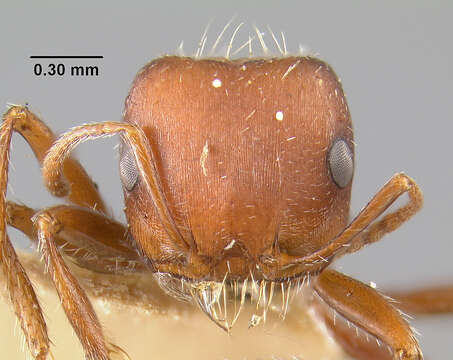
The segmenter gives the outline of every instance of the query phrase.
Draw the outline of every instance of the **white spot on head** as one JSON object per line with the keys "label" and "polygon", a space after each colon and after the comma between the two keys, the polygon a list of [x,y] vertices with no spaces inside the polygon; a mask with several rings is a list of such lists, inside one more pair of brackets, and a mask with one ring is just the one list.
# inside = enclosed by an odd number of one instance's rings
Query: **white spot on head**
{"label": "white spot on head", "polygon": [[281,121],[282,121],[284,116],[283,117],[283,112],[281,111],[277,111],[275,115],[276,120]]}
{"label": "white spot on head", "polygon": [[222,81],[219,79],[217,78],[212,81],[212,85],[214,88],[218,88],[222,86]]}

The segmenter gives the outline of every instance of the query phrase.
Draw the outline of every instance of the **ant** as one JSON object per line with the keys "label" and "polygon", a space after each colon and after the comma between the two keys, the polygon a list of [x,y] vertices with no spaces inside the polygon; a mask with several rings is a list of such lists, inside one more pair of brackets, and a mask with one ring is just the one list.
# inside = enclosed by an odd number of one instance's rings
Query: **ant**
{"label": "ant", "polygon": [[[423,359],[422,353],[412,328],[388,298],[371,287],[329,268],[334,260],[379,240],[412,217],[422,207],[423,197],[418,185],[404,173],[395,174],[377,193],[353,220],[349,219],[351,187],[354,171],[354,147],[351,117],[340,81],[327,63],[310,56],[238,59],[166,56],[152,61],[139,71],[126,99],[123,122],[108,122],[83,125],[72,129],[57,139],[43,122],[25,106],[12,106],[4,115],[0,133],[0,191],[5,194],[8,181],[8,160],[12,133],[17,132],[25,138],[41,165],[46,188],[55,196],[65,198],[70,203],[36,211],[1,198],[0,205],[0,258],[10,297],[32,355],[36,359],[46,359],[50,350],[46,324],[37,297],[6,232],[7,225],[18,228],[37,244],[69,320],[82,345],[87,359],[110,359],[112,353],[123,350],[106,342],[102,327],[87,295],[66,263],[67,259],[81,267],[97,273],[116,274],[136,272],[152,275],[165,292],[176,298],[194,303],[217,325],[229,333],[238,317],[251,285],[257,288],[256,302],[263,311],[250,319],[250,326],[256,326],[265,316],[277,291],[286,299],[286,310],[291,289],[308,286],[314,294],[316,312],[347,352],[363,359]],[[127,227],[110,218],[96,186],[79,163],[68,155],[82,141],[115,135],[121,136],[119,167],[125,202]],[[402,299],[407,304],[418,304],[431,312],[447,307],[448,294],[442,291],[436,302],[428,301],[422,292]],[[384,213],[403,194],[409,195],[408,203],[393,211]],[[225,316],[227,308],[240,299],[232,318]],[[350,334],[361,330],[366,336],[354,337]],[[379,349],[369,338],[386,345]],[[347,321],[338,324],[337,317]]]}

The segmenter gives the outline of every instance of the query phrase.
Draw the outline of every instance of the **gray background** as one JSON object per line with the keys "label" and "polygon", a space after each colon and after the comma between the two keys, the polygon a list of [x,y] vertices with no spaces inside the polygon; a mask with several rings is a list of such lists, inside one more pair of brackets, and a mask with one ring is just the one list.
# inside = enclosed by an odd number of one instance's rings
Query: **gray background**
{"label": "gray background", "polygon": [[[296,52],[299,42],[330,63],[342,79],[354,122],[357,146],[355,182],[353,191],[352,212],[356,213],[395,172],[404,171],[418,182],[425,194],[425,208],[412,221],[377,244],[339,261],[336,266],[346,273],[367,282],[374,281],[381,288],[406,288],[452,281],[453,265],[451,254],[453,247],[451,232],[453,201],[453,167],[451,163],[452,102],[453,54],[451,44],[453,7],[451,2],[400,1],[396,2],[320,1],[315,4],[302,1],[196,1],[188,2],[167,0],[163,2],[133,2],[129,5],[117,5],[110,1],[59,3],[55,1],[26,2],[14,1],[1,4],[0,104],[6,109],[6,103],[22,104],[26,102],[58,133],[81,123],[121,119],[123,102],[136,71],[149,60],[165,53],[173,53],[183,39],[187,54],[193,54],[206,25],[213,19],[208,35],[208,45],[212,43],[223,26],[236,14],[232,28],[227,33],[228,39],[237,24],[245,22],[235,46],[246,38],[254,23],[265,33],[268,45],[273,45],[265,25],[270,25],[276,33],[284,31],[289,49]],[[114,147],[116,139],[85,143],[76,152],[101,188],[116,217],[122,218],[122,202]],[[44,191],[37,164],[23,140],[16,135],[13,142],[11,179],[8,196],[36,208],[56,203]],[[104,55],[104,60],[64,61],[67,66],[75,64],[99,65],[101,75],[95,78],[37,77],[33,75],[33,62],[28,56],[41,54],[88,55]],[[439,316],[413,322],[422,333],[421,344],[428,359],[445,359],[453,356],[453,316]],[[19,234],[11,232],[13,238],[20,239]]]}

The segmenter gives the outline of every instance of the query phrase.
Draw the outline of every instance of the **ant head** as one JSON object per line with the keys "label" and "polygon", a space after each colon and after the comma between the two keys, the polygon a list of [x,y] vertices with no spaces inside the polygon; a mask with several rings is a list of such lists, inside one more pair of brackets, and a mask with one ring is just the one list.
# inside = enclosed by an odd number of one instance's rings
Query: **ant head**
{"label": "ant head", "polygon": [[[349,111],[340,82],[327,63],[311,57],[287,57],[275,59],[198,59],[179,57],[163,57],[148,64],[138,73],[126,102],[124,120],[141,128],[155,157],[153,166],[163,202],[155,201],[141,179],[143,175],[130,146],[123,141],[120,159],[120,169],[125,195],[126,211],[131,233],[141,250],[157,270],[192,279],[221,281],[227,272],[231,277],[242,278],[253,272],[255,276],[275,279],[297,275],[300,269],[285,270],[278,267],[278,259],[287,256],[303,257],[321,248],[345,227],[349,216],[349,206],[354,157],[353,134]],[[162,213],[168,214],[169,222],[162,221]]]}

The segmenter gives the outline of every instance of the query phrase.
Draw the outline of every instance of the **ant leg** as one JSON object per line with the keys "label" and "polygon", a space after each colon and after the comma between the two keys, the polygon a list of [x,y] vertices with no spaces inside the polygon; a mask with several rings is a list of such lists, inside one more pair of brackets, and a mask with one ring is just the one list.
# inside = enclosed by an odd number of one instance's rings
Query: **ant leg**
{"label": "ant leg", "polygon": [[[21,135],[27,142],[30,146],[41,166],[48,151],[56,139],[51,130],[34,114],[26,106],[12,106],[3,116],[3,123],[12,123],[13,130]],[[105,205],[97,189],[97,185],[92,181],[78,161],[68,157],[63,164],[63,172],[70,185],[71,190],[67,195],[70,202],[81,206],[95,209],[103,213],[106,213]]]}
{"label": "ant leg", "polygon": [[389,296],[397,302],[397,307],[403,311],[412,314],[432,314],[453,312],[453,286],[440,286],[436,287],[404,292],[389,292]]}
{"label": "ant leg", "polygon": [[33,357],[42,360],[46,359],[49,352],[49,341],[46,324],[37,298],[30,281],[27,275],[19,261],[16,253],[6,232],[6,202],[5,198],[8,179],[8,163],[10,143],[13,130],[13,121],[5,121],[0,128],[0,239],[0,261],[6,281],[9,295],[15,311],[16,316],[24,333],[28,347]]}
{"label": "ant leg", "polygon": [[37,238],[35,229],[31,218],[35,215],[36,211],[24,205],[20,205],[11,201],[6,201],[6,217],[7,225],[11,226],[19,230],[23,233],[36,245],[37,243]]}
{"label": "ant leg", "polygon": [[[423,356],[413,332],[410,326],[395,307],[389,303],[387,299],[372,288],[358,281],[332,270],[324,270],[316,279],[314,283],[314,291],[328,308],[332,309],[336,315],[343,318],[348,326],[354,328],[348,330],[344,325],[338,324],[338,328],[332,322],[331,318],[326,324],[331,327],[334,335],[349,353],[361,359],[423,360]],[[381,344],[385,347],[380,350],[358,336],[354,337],[353,332],[360,333],[366,338],[374,338],[377,344]],[[387,347],[391,352],[391,356],[385,353]],[[324,312],[323,318],[330,318]]]}
{"label": "ant leg", "polygon": [[49,353],[49,339],[46,325],[41,308],[30,281],[16,254],[8,236],[5,234],[2,240],[0,251],[1,265],[6,276],[7,287],[15,312],[17,318],[23,331],[29,349],[34,359],[39,360],[46,360]]}
{"label": "ant leg", "polygon": [[118,352],[122,352],[118,347],[112,344],[107,344],[103,333],[102,328],[90,301],[76,279],[71,273],[57,247],[55,240],[55,236],[63,230],[64,224],[52,216],[49,211],[44,210],[38,213],[33,219],[36,225],[40,252],[43,254],[47,268],[50,273],[66,315],[79,339],[84,349],[85,355],[88,360],[109,360],[111,353]]}
{"label": "ant leg", "polygon": [[61,224],[61,229],[54,237],[56,246],[73,262],[81,267],[95,272],[117,274],[134,271],[146,271],[146,268],[132,244],[128,239],[127,229],[121,224],[91,209],[74,206],[64,205],[55,206],[41,211],[36,211],[23,205],[7,201],[7,224],[21,231],[30,238],[33,243],[38,244],[37,230],[33,223],[33,218],[44,212],[57,219]]}
{"label": "ant leg", "polygon": [[[21,264],[6,232],[7,207],[5,198],[8,179],[8,162],[12,132],[18,132],[25,138],[41,163],[55,139],[49,128],[25,107],[13,106],[3,115],[3,122],[0,128],[0,193],[1,197],[0,202],[0,260],[7,283],[9,295],[32,355],[36,359],[45,359],[49,351],[49,341],[46,324],[38,301],[30,281]],[[72,159],[67,159],[62,164],[63,172],[71,185],[71,191],[68,198],[71,202],[105,212],[105,206],[95,186],[79,163]],[[32,228],[28,223],[28,233]]]}

